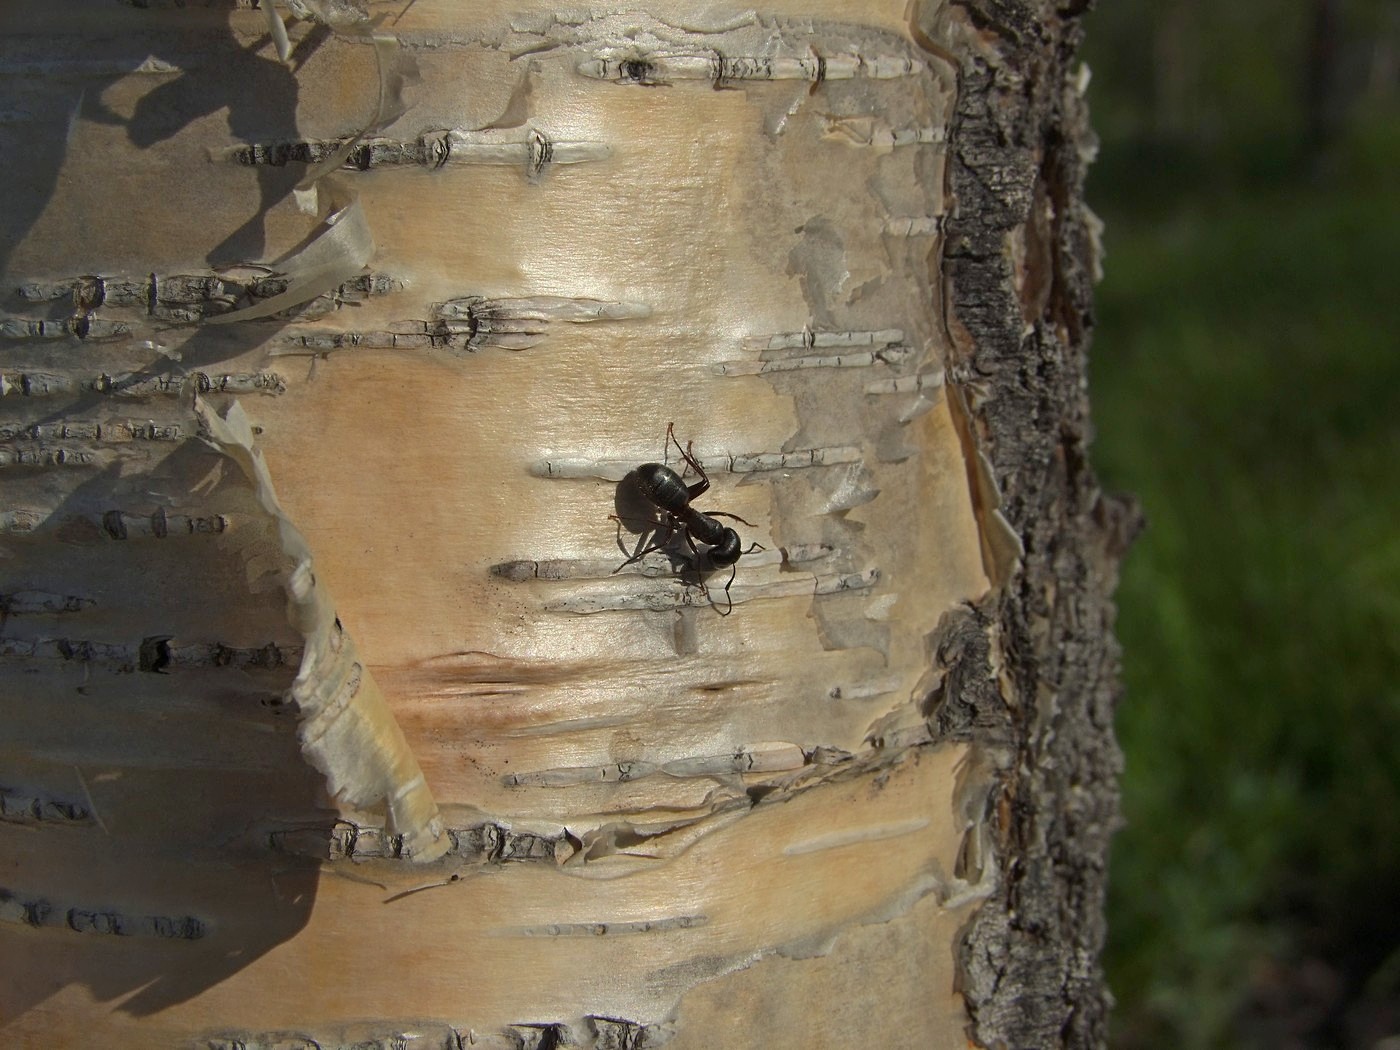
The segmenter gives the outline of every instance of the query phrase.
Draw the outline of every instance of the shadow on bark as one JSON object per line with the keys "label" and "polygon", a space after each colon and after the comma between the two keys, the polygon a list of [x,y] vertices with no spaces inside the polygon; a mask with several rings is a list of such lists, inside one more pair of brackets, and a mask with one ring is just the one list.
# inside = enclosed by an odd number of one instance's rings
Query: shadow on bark
{"label": "shadow on bark", "polygon": [[[286,623],[273,541],[240,474],[216,483],[210,496],[240,524],[226,535],[124,535],[114,508],[155,512],[216,470],[223,457],[191,440],[151,471],[127,478],[110,469],[75,489],[37,530],[8,544],[14,556],[0,574],[0,593],[65,595],[73,609],[8,615],[0,626],[0,787],[5,789],[0,851],[6,858],[0,889],[0,949],[8,976],[0,985],[0,1019],[11,1022],[70,983],[134,1016],[155,1013],[210,989],[300,931],[315,902],[319,865],[272,851],[268,831],[292,823],[329,828],[321,777],[301,757],[295,710],[283,700],[300,659],[299,642]],[[250,579],[250,568],[266,564],[264,579]]]}

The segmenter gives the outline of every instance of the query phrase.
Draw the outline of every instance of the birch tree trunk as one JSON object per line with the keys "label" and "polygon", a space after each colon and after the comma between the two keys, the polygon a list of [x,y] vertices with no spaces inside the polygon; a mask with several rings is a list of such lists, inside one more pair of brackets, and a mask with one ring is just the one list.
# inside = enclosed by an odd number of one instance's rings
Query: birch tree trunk
{"label": "birch tree trunk", "polygon": [[[1093,1046],[1102,1039],[1106,998],[1098,966],[1106,841],[1113,822],[1111,583],[1133,515],[1100,494],[1088,465],[1084,369],[1096,224],[1079,199],[1090,140],[1073,60],[1079,13],[1029,1],[776,0],[754,11],[681,1],[563,11],[538,2],[296,0],[273,12],[243,0],[13,1],[0,16],[4,188],[0,405],[0,1028],[7,1046],[416,1047]],[[667,504],[635,469],[663,462],[692,490]]]}

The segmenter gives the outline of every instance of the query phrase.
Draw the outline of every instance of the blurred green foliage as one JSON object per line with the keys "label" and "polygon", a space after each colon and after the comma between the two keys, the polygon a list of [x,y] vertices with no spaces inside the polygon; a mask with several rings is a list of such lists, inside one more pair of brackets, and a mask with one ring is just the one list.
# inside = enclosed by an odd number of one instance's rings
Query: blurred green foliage
{"label": "blurred green foliage", "polygon": [[1365,1047],[1400,1030],[1400,348],[1400,120],[1393,84],[1376,83],[1376,49],[1397,35],[1393,3],[1340,5],[1332,135],[1323,143],[1310,136],[1307,64],[1313,22],[1308,5],[1154,5],[1136,0],[1107,0],[1089,22],[1090,99],[1104,146],[1089,185],[1090,202],[1106,220],[1106,278],[1099,289],[1093,365],[1095,459],[1106,486],[1137,493],[1150,525],[1128,557],[1118,598],[1126,691],[1119,712],[1126,827],[1116,841],[1111,865],[1109,979],[1119,1001],[1113,1042],[1122,1048]]}

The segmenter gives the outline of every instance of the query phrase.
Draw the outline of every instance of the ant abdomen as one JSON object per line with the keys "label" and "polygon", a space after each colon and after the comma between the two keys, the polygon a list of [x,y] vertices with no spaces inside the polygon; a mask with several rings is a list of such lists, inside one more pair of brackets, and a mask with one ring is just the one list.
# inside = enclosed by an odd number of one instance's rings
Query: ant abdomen
{"label": "ant abdomen", "polygon": [[722,527],[720,536],[716,541],[702,540],[712,544],[707,552],[707,556],[712,565],[719,567],[735,565],[743,553],[740,537],[735,529],[727,527]]}

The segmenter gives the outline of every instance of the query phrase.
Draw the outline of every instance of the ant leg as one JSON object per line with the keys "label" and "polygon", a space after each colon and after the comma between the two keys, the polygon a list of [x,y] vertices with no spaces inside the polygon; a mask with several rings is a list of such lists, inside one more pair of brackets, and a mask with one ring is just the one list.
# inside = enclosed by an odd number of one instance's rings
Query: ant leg
{"label": "ant leg", "polygon": [[612,571],[612,575],[619,573],[628,566],[639,561],[648,555],[664,548],[667,541],[662,541],[640,549],[636,553],[629,557],[616,568]]}
{"label": "ant leg", "polygon": [[[719,615],[726,616],[732,612],[733,603],[730,589],[737,573],[737,563],[731,568],[731,576],[724,589],[727,605],[726,610]],[[720,612],[719,611],[716,605],[716,612]]]}
{"label": "ant leg", "polygon": [[[733,603],[730,589],[736,577],[737,571],[737,560],[731,569],[731,575],[725,586],[724,591],[727,602],[727,607],[723,612],[719,612],[718,605],[714,606],[717,613],[722,616],[728,616],[732,611]],[[744,555],[768,549],[754,541],[749,548],[741,553]]]}
{"label": "ant leg", "polygon": [[[667,527],[662,523],[648,520],[648,524],[656,526],[651,530],[652,543],[648,546],[645,532],[640,536],[637,550],[613,571],[613,575],[647,555],[663,548],[670,542],[675,533],[674,526]],[[616,515],[608,515],[611,519],[617,522],[617,543],[620,551],[626,555],[627,549],[621,539],[622,518]],[[663,539],[655,539],[664,529],[667,533]]]}
{"label": "ant leg", "polygon": [[738,521],[750,527],[757,527],[751,522],[737,515],[724,512],[712,511],[707,513],[711,517],[723,517]]}
{"label": "ant leg", "polygon": [[687,544],[690,548],[696,559],[700,559],[701,553],[695,543],[693,538],[688,530],[687,530],[682,533]]}
{"label": "ant leg", "polygon": [[688,442],[684,458],[689,467],[694,468],[700,479],[694,484],[687,486],[688,498],[692,501],[704,494],[710,487],[710,480],[703,467],[693,454],[693,442]]}
{"label": "ant leg", "polygon": [[[645,526],[641,529],[632,530],[638,532],[655,531],[662,528],[667,528],[674,531],[675,527],[673,521],[664,521],[659,517],[620,516],[616,514],[609,514],[608,518],[619,523],[619,529],[624,522],[630,526],[634,524]],[[668,519],[672,517],[668,512],[661,512]]]}
{"label": "ant leg", "polygon": [[687,466],[686,474],[691,469],[695,470],[700,480],[694,484],[687,487],[688,491],[688,499],[692,501],[708,491],[710,483],[707,473],[693,453],[693,441],[687,443],[686,447],[682,448],[674,435],[674,424],[668,424],[668,439],[670,443],[674,444]]}
{"label": "ant leg", "polygon": [[649,554],[659,549],[661,545],[654,545],[640,549],[615,568],[610,575],[614,575],[620,572],[628,566],[640,560]]}
{"label": "ant leg", "polygon": [[674,445],[683,459],[688,461],[687,451],[680,446],[679,442],[674,433],[674,423],[670,422],[668,425],[666,443],[666,454],[669,455],[670,446]]}
{"label": "ant leg", "polygon": [[695,575],[695,585],[698,589],[703,599],[713,605],[710,595],[710,591],[701,573],[700,566],[703,556],[688,530],[682,530],[682,535],[693,554],[694,560],[687,571]]}

